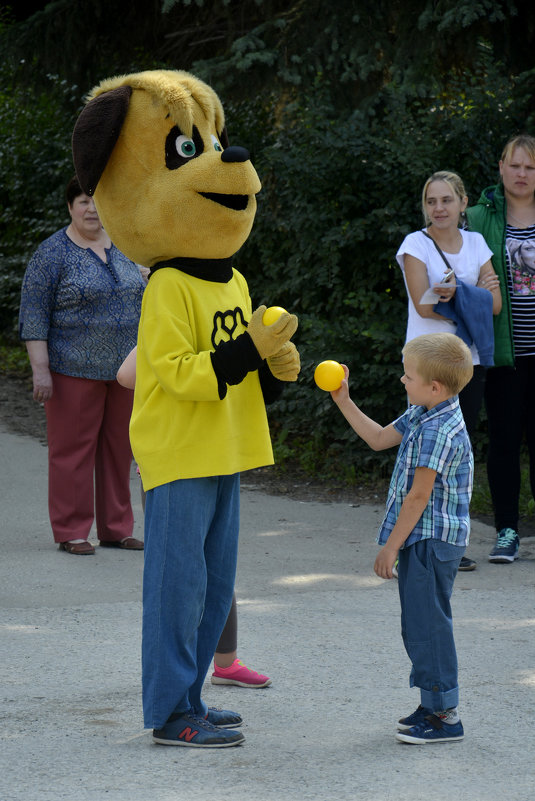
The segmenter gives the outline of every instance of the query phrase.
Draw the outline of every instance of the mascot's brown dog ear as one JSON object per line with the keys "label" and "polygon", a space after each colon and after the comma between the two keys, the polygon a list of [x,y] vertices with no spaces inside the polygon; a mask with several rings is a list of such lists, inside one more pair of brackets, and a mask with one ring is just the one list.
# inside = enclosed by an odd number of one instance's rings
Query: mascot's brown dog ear
{"label": "mascot's brown dog ear", "polygon": [[88,195],[92,196],[117,141],[128,110],[132,89],[127,85],[101,94],[87,104],[79,116],[75,125],[72,138],[72,149],[75,170],[82,190]]}

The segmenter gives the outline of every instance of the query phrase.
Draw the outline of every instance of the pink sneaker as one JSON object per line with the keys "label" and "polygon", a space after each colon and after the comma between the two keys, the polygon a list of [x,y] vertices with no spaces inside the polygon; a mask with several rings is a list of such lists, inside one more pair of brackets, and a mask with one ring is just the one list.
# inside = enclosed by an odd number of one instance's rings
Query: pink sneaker
{"label": "pink sneaker", "polygon": [[227,668],[221,668],[214,664],[214,671],[211,677],[211,684],[232,685],[247,688],[262,688],[271,685],[271,679],[266,676],[248,668],[241,660],[235,659],[232,665]]}

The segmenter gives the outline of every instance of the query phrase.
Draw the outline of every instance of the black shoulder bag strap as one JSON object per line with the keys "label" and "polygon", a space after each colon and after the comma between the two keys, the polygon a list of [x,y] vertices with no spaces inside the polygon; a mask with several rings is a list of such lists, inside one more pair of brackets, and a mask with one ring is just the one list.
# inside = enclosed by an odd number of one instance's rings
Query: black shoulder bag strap
{"label": "black shoulder bag strap", "polygon": [[426,237],[432,241],[449,270],[453,270],[453,269],[449,263],[445,255],[437,243],[426,231],[422,229],[422,231],[421,231]]}

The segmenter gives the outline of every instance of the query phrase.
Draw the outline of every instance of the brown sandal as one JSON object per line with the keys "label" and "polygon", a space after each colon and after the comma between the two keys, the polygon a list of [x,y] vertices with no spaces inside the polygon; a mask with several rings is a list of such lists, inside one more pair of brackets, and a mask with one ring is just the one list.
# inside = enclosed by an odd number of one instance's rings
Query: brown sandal
{"label": "brown sandal", "polygon": [[144,550],[144,543],[140,540],[133,537],[127,537],[122,540],[108,541],[100,541],[100,546],[104,547],[117,548],[131,550]]}
{"label": "brown sandal", "polygon": [[87,541],[82,542],[78,543],[68,541],[66,542],[59,543],[59,549],[75,555],[86,555],[95,554],[95,549],[93,545]]}

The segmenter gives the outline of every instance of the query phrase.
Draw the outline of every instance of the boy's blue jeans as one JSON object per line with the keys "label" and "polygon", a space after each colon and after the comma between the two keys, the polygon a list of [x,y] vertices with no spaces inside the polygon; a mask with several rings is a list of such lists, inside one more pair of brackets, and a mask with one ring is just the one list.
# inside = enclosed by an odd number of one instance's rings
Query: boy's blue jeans
{"label": "boy's blue jeans", "polygon": [[148,728],[162,728],[172,713],[192,711],[203,716],[208,710],[201,698],[202,686],[231,606],[235,579],[238,543],[240,475],[223,476],[179,480],[150,489],[146,494],[143,593],[142,672],[144,724]]}
{"label": "boy's blue jeans", "polygon": [[458,706],[459,697],[457,655],[454,640],[450,599],[457,570],[466,548],[427,538],[399,551],[398,579],[401,608],[401,626],[404,645],[412,664],[410,686],[416,686],[420,688],[422,706],[435,712]]}

